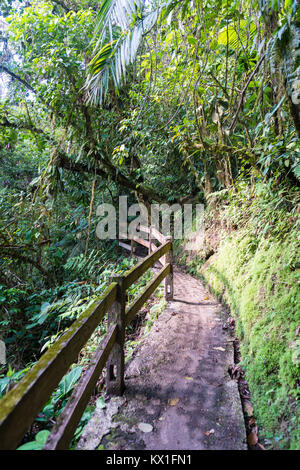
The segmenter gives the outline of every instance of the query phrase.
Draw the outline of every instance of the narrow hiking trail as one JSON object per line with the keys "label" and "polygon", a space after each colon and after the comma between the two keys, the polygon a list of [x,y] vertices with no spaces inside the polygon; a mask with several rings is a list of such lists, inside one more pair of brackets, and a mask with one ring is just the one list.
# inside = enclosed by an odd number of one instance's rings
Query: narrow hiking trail
{"label": "narrow hiking trail", "polygon": [[228,368],[234,363],[232,338],[228,329],[222,329],[227,317],[221,306],[207,291],[201,282],[175,268],[174,277],[174,298],[153,325],[148,335],[143,338],[126,370],[126,389],[123,397],[114,397],[108,400],[104,409],[97,409],[85,429],[78,445],[78,449],[118,449],[132,450],[137,449],[173,449],[198,450],[207,449],[247,449],[245,426],[237,383],[229,377]]}

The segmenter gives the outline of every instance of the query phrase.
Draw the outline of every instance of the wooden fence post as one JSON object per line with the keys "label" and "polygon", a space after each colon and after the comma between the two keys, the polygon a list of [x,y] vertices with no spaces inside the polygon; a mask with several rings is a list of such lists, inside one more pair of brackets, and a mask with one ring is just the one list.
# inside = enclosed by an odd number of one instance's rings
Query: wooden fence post
{"label": "wooden fence post", "polygon": [[132,257],[135,252],[135,242],[132,238],[131,243],[131,249],[130,253]]}
{"label": "wooden fence post", "polygon": [[[164,265],[171,264],[171,270],[170,274],[167,275],[164,281],[165,300],[168,301],[173,299],[173,256],[172,247],[171,250],[166,253],[164,257]],[[173,239],[172,236],[167,236],[165,242],[169,241],[172,243]]]}
{"label": "wooden fence post", "polygon": [[149,243],[148,254],[151,254],[152,250],[152,227],[150,224],[149,229]]}
{"label": "wooden fence post", "polygon": [[111,276],[110,281],[118,283],[117,292],[117,298],[108,312],[108,329],[112,324],[117,323],[118,327],[116,342],[111,352],[108,360],[106,364],[106,394],[122,396],[125,387],[124,378],[124,351],[125,329],[125,312],[126,292],[123,286],[124,278],[122,275]]}

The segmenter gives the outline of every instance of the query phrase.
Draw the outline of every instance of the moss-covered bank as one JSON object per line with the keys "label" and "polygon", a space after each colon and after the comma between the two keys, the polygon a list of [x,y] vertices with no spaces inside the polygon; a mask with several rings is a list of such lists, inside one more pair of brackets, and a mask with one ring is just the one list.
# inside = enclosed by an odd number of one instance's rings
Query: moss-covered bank
{"label": "moss-covered bank", "polygon": [[[300,344],[299,334],[300,326],[299,257],[299,218],[297,214],[297,195],[295,191],[284,189],[273,193],[271,188],[259,183],[255,188],[241,187],[235,192],[225,192],[212,196],[206,212],[206,225],[205,248],[197,253],[180,255],[179,260],[187,265],[190,272],[204,278],[214,293],[227,303],[236,319],[237,331],[241,346],[242,362],[250,388],[256,418],[260,427],[260,437],[265,439],[266,446],[270,448],[300,448],[299,411],[296,402],[300,376],[299,362]],[[215,253],[204,261],[213,252]]]}

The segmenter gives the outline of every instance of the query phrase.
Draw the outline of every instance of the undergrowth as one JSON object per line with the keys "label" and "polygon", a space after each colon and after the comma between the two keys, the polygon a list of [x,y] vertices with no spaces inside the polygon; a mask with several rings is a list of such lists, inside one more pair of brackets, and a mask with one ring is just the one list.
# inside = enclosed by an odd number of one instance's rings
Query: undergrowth
{"label": "undergrowth", "polygon": [[[20,295],[24,296],[23,303],[33,301],[28,312],[27,318],[19,321],[19,330],[14,331],[10,329],[4,337],[7,344],[12,343],[16,348],[9,349],[8,364],[0,369],[0,397],[13,387],[32,367],[41,354],[52,345],[81,314],[104,292],[112,275],[123,273],[133,266],[136,261],[133,257],[117,259],[113,257],[102,260],[98,253],[92,252],[86,259],[83,255],[70,258],[64,267],[66,274],[66,281],[60,286],[34,294],[24,291],[8,292],[2,285],[3,302],[9,297],[10,303],[6,302],[6,316],[21,313]],[[107,329],[107,314],[103,319],[81,352],[76,363],[71,367],[36,418],[19,449],[24,450],[41,450],[45,443],[55,422],[63,410],[75,386],[85,369],[90,363],[91,357],[100,344]],[[104,389],[104,382],[100,379],[97,388],[79,423],[70,448],[75,447],[85,425],[97,406],[105,406],[102,396]],[[36,353],[23,368],[11,366],[15,360],[14,352],[23,337],[25,344],[31,340],[36,341]],[[153,272],[149,270],[134,283],[127,291],[129,302],[133,301],[153,276]],[[144,335],[151,327],[152,323],[163,307],[162,291],[160,288],[156,294],[160,301],[151,308],[149,315],[144,323]],[[130,359],[138,343],[132,340],[126,342],[126,362]],[[5,327],[5,314],[0,324]],[[132,328],[130,324],[127,330],[132,333]]]}

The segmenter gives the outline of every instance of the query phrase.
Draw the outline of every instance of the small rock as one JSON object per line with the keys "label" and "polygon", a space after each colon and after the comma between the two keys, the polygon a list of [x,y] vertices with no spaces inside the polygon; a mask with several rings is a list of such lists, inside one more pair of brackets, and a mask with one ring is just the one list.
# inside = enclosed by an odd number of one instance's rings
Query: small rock
{"label": "small rock", "polygon": [[151,401],[151,405],[155,406],[159,406],[160,404],[160,399],[152,399]]}
{"label": "small rock", "polygon": [[153,430],[153,426],[147,423],[140,423],[139,422],[138,427],[142,432],[147,433],[151,432]]}

